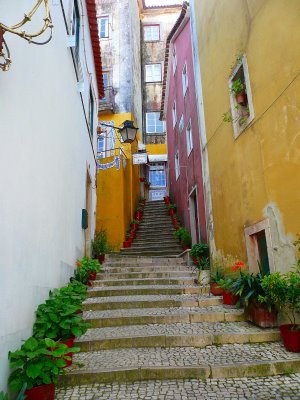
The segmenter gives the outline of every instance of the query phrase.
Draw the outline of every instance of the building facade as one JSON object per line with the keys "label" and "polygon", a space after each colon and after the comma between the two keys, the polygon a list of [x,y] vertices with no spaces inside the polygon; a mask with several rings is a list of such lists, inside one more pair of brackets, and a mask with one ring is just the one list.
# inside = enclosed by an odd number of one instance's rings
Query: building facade
{"label": "building facade", "polygon": [[[193,19],[193,41],[195,45],[195,68],[201,76],[197,97],[200,113],[204,118],[206,135],[203,145],[207,150],[210,178],[212,212],[214,224],[209,231],[216,244],[216,249],[248,260],[250,271],[258,271],[258,260],[265,271],[286,271],[295,261],[295,250],[293,242],[299,232],[300,218],[300,193],[297,189],[297,173],[300,161],[299,122],[300,77],[299,72],[300,57],[299,44],[300,29],[298,19],[300,12],[300,4],[298,0],[284,1],[235,0],[228,2],[193,0],[191,4]],[[270,29],[274,21],[279,21],[282,28]],[[228,20],[235,21],[230,26]],[[241,91],[243,96],[237,96]]]}
{"label": "building facade", "polygon": [[132,155],[138,151],[138,143],[140,136],[132,145],[122,143],[119,132],[105,125],[120,127],[127,120],[131,120],[141,131],[142,125],[141,71],[140,66],[140,27],[139,10],[137,1],[125,0],[97,0],[98,31],[101,44],[105,95],[99,102],[99,129],[98,152],[97,199],[97,231],[106,230],[110,247],[117,252],[122,246],[126,231],[132,219],[136,205],[140,195],[139,166],[134,164]]}
{"label": "building facade", "polygon": [[166,126],[164,121],[160,121],[160,110],[163,82],[163,77],[166,39],[180,13],[181,6],[174,1],[174,5],[152,7],[146,6],[143,0],[139,0],[140,13],[141,17],[141,52],[142,74],[142,100],[143,122],[143,142],[146,146],[146,150],[148,155],[148,164],[142,169],[142,173],[150,183],[150,188],[147,194],[149,199],[153,201],[162,199],[166,194],[168,185],[167,178],[167,158],[166,135]]}
{"label": "building facade", "polygon": [[[0,71],[1,166],[0,227],[1,253],[0,263],[1,277],[0,283],[1,299],[0,324],[0,389],[5,390],[8,372],[7,354],[21,345],[21,341],[31,336],[36,307],[48,297],[49,290],[64,285],[73,274],[76,259],[90,253],[90,244],[95,228],[96,191],[97,111],[98,98],[103,94],[99,39],[94,34],[96,15],[93,2],[66,0],[61,3],[48,2],[54,27],[52,40],[45,46],[29,45],[19,36],[5,32],[4,38],[9,49],[12,61],[9,71]],[[10,26],[16,24],[28,9],[17,0],[1,2],[0,7],[1,23]],[[41,8],[32,19],[32,25],[24,27],[25,31],[38,31],[44,22],[45,10]],[[82,229],[82,209],[87,209],[89,214],[88,229]],[[48,38],[49,29],[42,38],[35,41],[42,41]]]}
{"label": "building facade", "polygon": [[161,109],[161,118],[166,121],[167,137],[169,182],[171,198],[177,204],[177,212],[181,219],[183,225],[190,231],[193,243],[206,242],[207,238],[202,171],[202,161],[199,134],[198,111],[197,111],[191,35],[190,16],[188,3],[184,2],[181,13],[167,39],[165,58],[165,70]]}

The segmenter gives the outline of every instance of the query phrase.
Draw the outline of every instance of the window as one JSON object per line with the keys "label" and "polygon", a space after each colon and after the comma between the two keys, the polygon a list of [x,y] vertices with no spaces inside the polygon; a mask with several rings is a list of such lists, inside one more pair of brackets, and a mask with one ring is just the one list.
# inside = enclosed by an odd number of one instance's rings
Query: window
{"label": "window", "polygon": [[175,100],[172,107],[172,113],[173,127],[175,127],[177,120],[176,102]]}
{"label": "window", "polygon": [[165,125],[164,121],[160,121],[159,119],[160,113],[158,112],[148,112],[150,113],[146,113],[146,133],[150,133],[151,134],[156,133],[160,134],[165,132]]}
{"label": "window", "polygon": [[182,72],[182,81],[183,91],[183,95],[184,97],[186,93],[188,88],[188,76],[187,65],[185,62]]}
{"label": "window", "polygon": [[178,150],[175,155],[175,174],[176,180],[178,180],[180,173],[179,155]]}
{"label": "window", "polygon": [[104,93],[104,97],[100,100],[103,102],[107,101],[109,97],[108,94],[109,96],[108,90],[109,92],[109,72],[103,72],[103,79]]}
{"label": "window", "polygon": [[192,133],[191,120],[187,126],[186,131],[187,148],[187,151],[188,155],[190,154],[193,148],[193,142]]}
{"label": "window", "polygon": [[108,16],[105,16],[98,18],[98,26],[99,36],[101,39],[110,37],[109,36],[109,18]]}
{"label": "window", "polygon": [[93,137],[94,121],[94,112],[95,104],[92,87],[90,87],[89,104],[89,121],[90,131],[91,137]]}
{"label": "window", "polygon": [[[114,155],[115,141],[115,132],[113,128],[107,127],[102,127],[101,125],[101,132],[99,136],[98,137],[98,146],[97,150],[99,158],[103,158],[107,157],[112,156]],[[106,124],[113,126],[113,122],[111,121],[105,121]]]}
{"label": "window", "polygon": [[237,65],[234,70],[232,75],[230,78],[228,83],[230,90],[231,118],[225,113],[224,117],[224,121],[232,121],[234,132],[234,137],[237,138],[241,134],[254,118],[254,111],[252,102],[252,98],[250,85],[250,81],[246,57],[245,54]]}
{"label": "window", "polygon": [[77,62],[78,60],[79,54],[79,50],[80,30],[80,16],[78,4],[77,0],[74,0],[73,10],[72,17],[71,31],[71,35],[75,37],[75,51],[77,58]]}
{"label": "window", "polygon": [[144,41],[159,41],[160,39],[160,26],[158,25],[147,25],[145,26],[144,27]]}
{"label": "window", "polygon": [[145,66],[145,82],[161,82],[162,77],[161,76],[161,64],[159,63],[157,64],[150,64]]}
{"label": "window", "polygon": [[184,126],[184,118],[182,113],[180,120],[179,121],[179,128],[180,134],[183,130]]}
{"label": "window", "polygon": [[177,62],[176,49],[174,44],[173,46],[172,60],[173,68],[173,73],[174,75],[177,67]]}
{"label": "window", "polygon": [[149,175],[149,180],[151,183],[151,187],[166,187],[166,175],[165,166],[163,165],[159,165],[151,167],[150,166]]}

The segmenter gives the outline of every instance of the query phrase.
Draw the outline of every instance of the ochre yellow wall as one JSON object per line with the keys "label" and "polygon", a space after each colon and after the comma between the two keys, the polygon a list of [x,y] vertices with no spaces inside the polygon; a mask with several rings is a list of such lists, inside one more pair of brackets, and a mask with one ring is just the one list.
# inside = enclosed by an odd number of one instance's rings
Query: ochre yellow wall
{"label": "ochre yellow wall", "polygon": [[[106,229],[108,237],[108,241],[113,250],[119,251],[125,238],[125,233],[133,217],[134,213],[139,197],[140,184],[139,181],[139,170],[138,166],[132,164],[132,153],[137,152],[137,140],[131,144],[122,144],[117,138],[115,148],[123,147],[127,158],[125,168],[121,157],[120,169],[118,170],[114,167],[107,170],[99,170],[97,177],[97,198],[96,221],[96,230]],[[114,121],[115,126],[121,126],[125,120],[133,120],[132,113],[124,113],[120,114],[109,114],[101,115],[100,121]],[[108,163],[114,159],[114,157],[107,157],[99,161],[102,163]],[[115,154],[120,154],[117,150]]]}
{"label": "ochre yellow wall", "polygon": [[[290,247],[300,229],[300,195],[299,182],[300,158],[300,0],[195,0],[195,12],[200,60],[208,150],[216,246],[219,250],[246,258],[244,227],[254,224],[269,216],[277,227],[271,234],[273,239]],[[251,125],[235,141],[232,124],[222,122],[222,114],[230,110],[228,80],[231,73],[230,66],[235,61],[237,53],[245,53],[247,58],[255,117]],[[283,250],[282,263],[286,263]]]}
{"label": "ochre yellow wall", "polygon": [[166,144],[147,144],[146,146],[146,150],[148,154],[152,155],[159,154],[167,154],[167,148]]}

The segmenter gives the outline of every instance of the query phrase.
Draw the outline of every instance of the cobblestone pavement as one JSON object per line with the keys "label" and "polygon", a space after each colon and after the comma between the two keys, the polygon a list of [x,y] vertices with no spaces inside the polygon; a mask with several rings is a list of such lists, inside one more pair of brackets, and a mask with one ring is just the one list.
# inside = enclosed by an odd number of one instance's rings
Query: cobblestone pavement
{"label": "cobblestone pavement", "polygon": [[222,379],[209,379],[205,381],[191,380],[143,381],[134,383],[95,384],[79,386],[71,388],[58,388],[56,392],[56,400],[224,400],[300,400],[300,374],[294,374],[289,376],[285,375],[272,377],[254,378]]}
{"label": "cobblestone pavement", "polygon": [[216,299],[220,298],[216,296],[211,296],[203,294],[204,295],[198,294],[194,295],[188,294],[182,294],[178,295],[150,295],[122,296],[100,297],[94,297],[88,298],[82,303],[85,304],[95,303],[118,302],[132,302],[137,301],[142,302],[165,301],[170,301],[168,300],[177,301],[198,301],[210,299]]}
{"label": "cobblestone pavement", "polygon": [[[209,323],[204,322],[200,323],[189,323],[159,324],[134,325],[130,326],[109,327],[90,329],[83,335],[78,340],[101,339],[128,337],[132,337],[164,335],[182,336],[195,335],[230,333],[234,334],[237,333],[243,334],[258,333],[262,333],[261,328],[257,327],[246,322],[223,322]],[[278,332],[278,329],[265,329],[263,332]]]}
{"label": "cobblestone pavement", "polygon": [[78,369],[89,370],[97,369],[101,370],[123,367],[130,368],[156,366],[171,367],[208,365],[233,365],[249,363],[255,363],[263,361],[292,360],[299,359],[299,354],[286,351],[281,343],[275,342],[274,343],[246,344],[227,344],[220,346],[208,346],[204,348],[187,347],[169,348],[131,348],[78,353],[73,355],[73,361],[80,364],[78,367],[72,366],[72,370]]}
{"label": "cobblestone pavement", "polygon": [[129,309],[106,310],[100,311],[84,311],[83,314],[84,319],[94,319],[123,317],[148,316],[166,316],[182,314],[188,314],[192,313],[196,314],[219,313],[239,313],[243,314],[243,309],[239,310],[234,307],[221,305],[219,306],[210,306],[201,308],[199,307],[179,307],[163,308]]}

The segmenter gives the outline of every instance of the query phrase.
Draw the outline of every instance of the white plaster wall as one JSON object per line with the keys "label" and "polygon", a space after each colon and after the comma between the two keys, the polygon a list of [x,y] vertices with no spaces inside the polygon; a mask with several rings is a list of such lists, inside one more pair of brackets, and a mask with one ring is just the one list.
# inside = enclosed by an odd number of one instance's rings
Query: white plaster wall
{"label": "white plaster wall", "polygon": [[[67,46],[67,34],[59,1],[49,0],[54,27],[54,39],[46,46],[29,45],[23,40],[10,34],[6,35],[13,62],[10,72],[0,72],[0,243],[0,391],[5,389],[8,373],[7,352],[16,349],[31,333],[36,307],[47,298],[49,289],[65,284],[73,273],[75,259],[84,255],[84,232],[81,228],[81,210],[85,207],[87,167],[89,168],[93,187],[93,209],[91,233],[95,228],[94,213],[96,201],[95,188],[95,163],[82,103],[77,88],[77,82],[70,50]],[[97,98],[97,87],[95,79],[89,32],[85,17],[86,64],[81,50],[84,84],[83,102],[87,115],[90,78]],[[0,21],[7,23],[13,23],[32,7],[32,0],[11,0],[0,2]],[[68,14],[69,0],[64,0],[64,5]],[[97,112],[93,126],[97,125]],[[94,132],[94,147],[96,144],[96,133]],[[82,14],[86,15],[85,7]]]}

